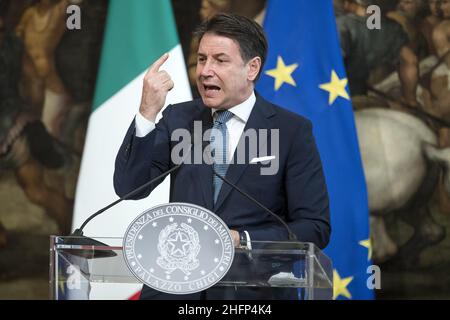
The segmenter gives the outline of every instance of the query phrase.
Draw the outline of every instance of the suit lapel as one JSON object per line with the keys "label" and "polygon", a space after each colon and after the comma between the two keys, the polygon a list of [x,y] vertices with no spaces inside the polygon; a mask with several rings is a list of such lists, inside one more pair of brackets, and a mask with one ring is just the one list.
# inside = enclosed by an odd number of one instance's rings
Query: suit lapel
{"label": "suit lapel", "polygon": [[[258,136],[258,129],[272,129],[272,123],[269,119],[276,114],[273,107],[261,97],[257,93],[256,97],[256,101],[249,118],[244,129],[244,133],[247,130],[252,129],[256,130]],[[233,156],[233,164],[229,165],[226,175],[227,180],[236,185],[237,183],[249,165],[249,159],[246,159],[245,164],[237,164],[237,150],[242,147],[245,142],[244,135],[241,136]],[[222,185],[218,198],[214,207],[215,213],[220,208],[228,196],[232,189],[229,185],[224,182]]]}
{"label": "suit lapel", "polygon": [[[203,158],[200,165],[196,165],[198,173],[199,182],[201,186],[202,191],[205,205],[207,209],[212,210],[213,208],[213,175],[212,166],[205,163]],[[202,135],[208,130],[212,128],[212,117],[211,110],[200,103],[199,106],[202,110],[201,113],[200,118],[195,120],[200,120],[202,124]],[[203,141],[203,137],[197,138],[197,141],[202,141],[202,152],[205,148],[209,143],[209,141]]]}

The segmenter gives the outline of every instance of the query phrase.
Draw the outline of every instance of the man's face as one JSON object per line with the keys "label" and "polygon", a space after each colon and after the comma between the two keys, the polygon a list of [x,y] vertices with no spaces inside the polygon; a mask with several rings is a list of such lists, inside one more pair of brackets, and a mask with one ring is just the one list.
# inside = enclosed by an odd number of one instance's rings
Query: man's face
{"label": "man's face", "polygon": [[202,20],[205,20],[215,14],[214,8],[212,6],[208,0],[203,0],[201,3],[200,16]]}
{"label": "man's face", "polygon": [[440,8],[442,13],[444,17],[444,18],[449,19],[450,17],[450,0],[441,0],[440,3],[441,3]]}
{"label": "man's face", "polygon": [[225,1],[202,0],[201,4],[201,8],[199,13],[202,20],[205,20],[220,12],[224,12],[229,10],[229,5],[230,7],[229,1],[225,0]]}
{"label": "man's face", "polygon": [[417,12],[419,9],[419,4],[418,0],[400,0],[399,5],[400,10],[404,12],[408,18],[413,18],[416,16]]}
{"label": "man's face", "polygon": [[227,109],[236,105],[244,101],[251,93],[254,87],[252,81],[256,77],[255,73],[255,69],[250,67],[250,62],[246,63],[242,59],[238,43],[230,38],[210,33],[206,33],[202,38],[199,45],[196,73],[198,90],[205,105],[210,108]]}
{"label": "man's face", "polygon": [[439,0],[428,0],[428,6],[430,11],[432,15],[436,16],[440,16],[440,5]]}

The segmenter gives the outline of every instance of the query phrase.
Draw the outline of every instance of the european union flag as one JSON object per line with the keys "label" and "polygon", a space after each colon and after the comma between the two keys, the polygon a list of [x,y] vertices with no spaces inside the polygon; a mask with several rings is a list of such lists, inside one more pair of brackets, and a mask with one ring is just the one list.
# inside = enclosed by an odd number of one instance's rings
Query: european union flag
{"label": "european union flag", "polygon": [[263,73],[257,87],[258,92],[270,101],[300,114],[312,121],[316,140],[323,164],[329,193],[332,228],[331,242],[324,252],[333,260],[334,274],[334,298],[361,299],[373,299],[373,291],[367,288],[367,268],[371,263],[370,259],[369,220],[367,193],[354,120],[345,71],[341,55],[333,8],[331,0],[312,1],[308,0],[269,0],[264,26],[269,42],[269,52]]}

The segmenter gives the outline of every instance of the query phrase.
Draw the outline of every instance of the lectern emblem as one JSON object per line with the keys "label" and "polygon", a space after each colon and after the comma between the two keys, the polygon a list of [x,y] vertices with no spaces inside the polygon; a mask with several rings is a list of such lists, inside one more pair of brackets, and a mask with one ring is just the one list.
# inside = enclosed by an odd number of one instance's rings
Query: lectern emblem
{"label": "lectern emblem", "polygon": [[183,222],[179,228],[177,223],[166,226],[159,234],[158,250],[161,256],[157,258],[157,263],[161,268],[165,269],[167,274],[171,274],[174,270],[179,269],[187,275],[192,274],[189,272],[199,267],[199,260],[196,258],[200,250],[199,237],[197,232],[191,227],[184,223]]}
{"label": "lectern emblem", "polygon": [[222,279],[231,266],[234,255],[234,248],[230,231],[224,222],[212,212],[199,206],[185,203],[171,203],[152,208],[139,215],[131,224],[125,233],[123,247],[124,257],[127,265],[135,277],[147,285],[159,291],[175,294],[187,294],[202,291],[212,286]]}

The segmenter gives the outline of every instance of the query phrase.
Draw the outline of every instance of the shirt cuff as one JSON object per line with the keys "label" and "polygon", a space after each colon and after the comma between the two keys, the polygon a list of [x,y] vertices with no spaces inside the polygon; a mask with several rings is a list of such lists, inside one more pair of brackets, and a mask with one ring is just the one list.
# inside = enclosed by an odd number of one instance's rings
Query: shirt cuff
{"label": "shirt cuff", "polygon": [[139,137],[144,137],[153,130],[155,129],[155,123],[146,119],[140,112],[138,112],[135,117],[136,136]]}
{"label": "shirt cuff", "polygon": [[246,245],[249,250],[253,249],[252,248],[251,243],[251,239],[249,233],[246,231],[244,231],[245,235],[246,235],[247,243]]}

